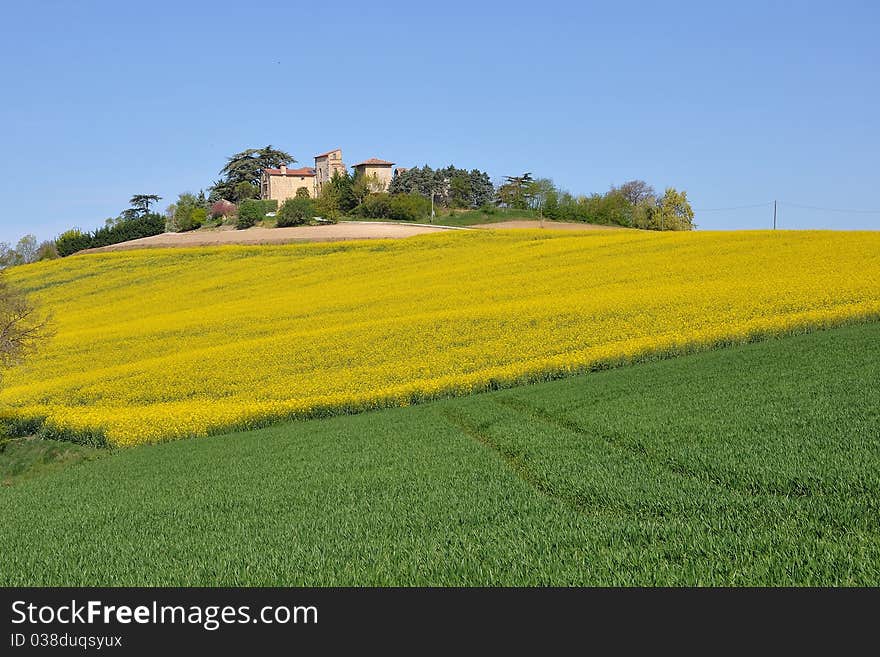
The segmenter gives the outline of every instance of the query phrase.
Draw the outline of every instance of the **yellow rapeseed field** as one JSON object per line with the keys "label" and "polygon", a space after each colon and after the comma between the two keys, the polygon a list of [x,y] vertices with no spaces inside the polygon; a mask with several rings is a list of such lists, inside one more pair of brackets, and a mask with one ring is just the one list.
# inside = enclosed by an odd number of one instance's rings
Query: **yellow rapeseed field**
{"label": "yellow rapeseed field", "polygon": [[0,416],[44,421],[46,431],[105,437],[110,444],[126,445],[214,433],[234,427],[250,427],[285,418],[355,411],[480,390],[720,344],[880,317],[880,234],[865,232],[744,232],[690,233],[506,231],[462,231],[394,241],[133,251],[79,256],[16,268],[8,275],[54,313],[55,337],[30,361],[7,374],[0,395]]}

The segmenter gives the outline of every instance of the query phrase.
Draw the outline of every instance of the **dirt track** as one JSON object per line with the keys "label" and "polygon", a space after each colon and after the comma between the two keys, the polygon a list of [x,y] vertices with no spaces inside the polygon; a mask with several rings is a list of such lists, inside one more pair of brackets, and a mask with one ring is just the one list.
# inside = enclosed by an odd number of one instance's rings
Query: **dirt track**
{"label": "dirt track", "polygon": [[[231,227],[182,233],[167,233],[87,250],[81,253],[91,253],[148,248],[189,247],[240,244],[248,245],[376,239],[403,238],[451,229],[447,227],[395,223],[367,222],[361,223],[343,222],[338,224],[281,228],[252,228],[244,230],[236,230]],[[587,224],[544,221],[544,230],[592,231],[597,230],[616,230],[620,227]],[[496,223],[476,225],[468,228],[491,229],[532,229],[540,227],[540,221],[517,220]]]}
{"label": "dirt track", "polygon": [[236,230],[232,228],[224,228],[183,233],[167,233],[83,251],[83,253],[112,251],[147,248],[187,247],[238,244],[271,244],[393,238],[403,238],[421,234],[442,231],[443,228],[401,224],[367,223],[343,223],[338,224],[277,228],[252,228],[244,230]]}

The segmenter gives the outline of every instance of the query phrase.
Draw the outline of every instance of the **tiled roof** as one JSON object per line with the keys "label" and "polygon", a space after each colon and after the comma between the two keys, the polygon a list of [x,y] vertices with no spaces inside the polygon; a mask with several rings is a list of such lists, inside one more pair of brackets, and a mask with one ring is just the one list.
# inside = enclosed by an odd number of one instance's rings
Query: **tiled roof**
{"label": "tiled roof", "polygon": [[313,156],[316,158],[319,158],[324,157],[341,150],[342,149],[338,148],[327,152]]}
{"label": "tiled roof", "polygon": [[298,169],[287,169],[286,174],[282,174],[281,169],[264,169],[265,172],[270,175],[284,175],[298,177],[304,177],[315,176],[315,171],[313,168],[306,167]]}
{"label": "tiled roof", "polygon": [[352,165],[356,167],[364,165],[372,165],[393,166],[395,163],[375,158],[371,158],[364,161],[354,165]]}

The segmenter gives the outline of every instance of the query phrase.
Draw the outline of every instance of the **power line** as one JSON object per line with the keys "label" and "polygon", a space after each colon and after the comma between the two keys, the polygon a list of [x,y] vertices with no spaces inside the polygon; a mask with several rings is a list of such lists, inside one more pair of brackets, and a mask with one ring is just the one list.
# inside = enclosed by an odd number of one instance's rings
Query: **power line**
{"label": "power line", "polygon": [[737,206],[725,208],[695,209],[694,208],[694,212],[705,212],[724,211],[728,211],[744,209],[748,209],[765,207],[769,207],[773,203],[771,202],[764,203],[749,205]]}
{"label": "power line", "polygon": [[861,209],[850,209],[828,208],[805,205],[796,204],[785,201],[780,201],[779,204],[802,209],[808,209],[820,211],[846,213],[880,214],[880,209],[871,210]]}
{"label": "power line", "polygon": [[[880,209],[852,209],[830,208],[791,203],[786,201],[778,201],[778,204],[794,208],[830,212],[846,213],[865,214],[880,214]],[[765,202],[756,204],[718,208],[694,208],[694,212],[711,212],[730,211],[746,209],[763,208],[768,208],[773,206],[774,202]]]}

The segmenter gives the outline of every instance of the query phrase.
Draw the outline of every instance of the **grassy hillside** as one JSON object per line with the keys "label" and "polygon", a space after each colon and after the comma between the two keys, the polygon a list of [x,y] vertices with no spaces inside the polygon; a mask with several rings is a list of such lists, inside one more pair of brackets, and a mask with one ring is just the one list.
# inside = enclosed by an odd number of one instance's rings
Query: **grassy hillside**
{"label": "grassy hillside", "polygon": [[456,231],[404,240],[362,243],[154,250],[85,255],[13,269],[9,276],[44,302],[55,317],[57,336],[39,355],[8,375],[0,394],[0,412],[10,419],[43,421],[43,434],[124,445],[261,426],[286,418],[354,412],[501,387],[734,342],[880,316],[880,233],[781,232],[664,234],[640,232]]}
{"label": "grassy hillside", "polygon": [[129,449],[0,489],[0,585],[89,585],[644,584],[880,584],[880,324],[875,323],[770,341],[470,397],[352,416],[285,424],[253,432]]}

